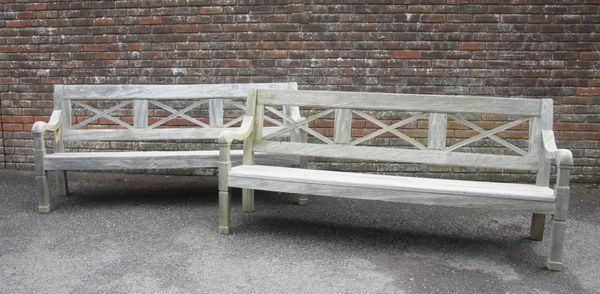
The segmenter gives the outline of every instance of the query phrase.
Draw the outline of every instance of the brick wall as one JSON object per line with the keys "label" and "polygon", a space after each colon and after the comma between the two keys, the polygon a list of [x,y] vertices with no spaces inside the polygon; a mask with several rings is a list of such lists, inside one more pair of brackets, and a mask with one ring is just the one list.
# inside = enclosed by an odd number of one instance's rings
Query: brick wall
{"label": "brick wall", "polygon": [[[400,1],[260,1],[228,0],[51,1],[4,0],[0,6],[0,91],[4,153],[7,168],[31,168],[31,137],[29,131],[33,121],[47,118],[51,111],[52,84],[97,83],[208,83],[297,81],[302,89],[358,90],[409,93],[457,94],[539,97],[552,97],[555,102],[555,127],[560,147],[570,148],[575,156],[574,181],[599,183],[600,167],[600,4],[597,0],[565,1],[518,0],[508,1],[477,0],[473,1],[444,0]],[[458,170],[424,169],[423,172],[463,172]],[[353,168],[372,169],[357,162]],[[336,2],[369,4],[331,4]],[[408,168],[401,166],[389,170]]]}

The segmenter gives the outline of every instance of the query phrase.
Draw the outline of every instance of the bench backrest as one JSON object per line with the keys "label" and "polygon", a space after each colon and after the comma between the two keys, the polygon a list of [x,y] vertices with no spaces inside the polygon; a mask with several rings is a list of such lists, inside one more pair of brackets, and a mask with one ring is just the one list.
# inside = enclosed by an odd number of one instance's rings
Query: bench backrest
{"label": "bench backrest", "polygon": [[[250,101],[256,100],[256,109],[248,109],[256,114],[255,133],[251,138],[254,151],[283,154],[378,161],[495,168],[525,170],[541,169],[545,163],[540,151],[541,141],[541,129],[552,129],[552,99],[533,99],[463,96],[367,93],[355,92],[260,90],[250,91]],[[306,119],[299,123],[290,123],[285,129],[265,135],[262,131],[265,113],[276,111],[275,106],[292,105],[299,106]],[[298,130],[305,131],[310,138],[309,143],[285,142],[277,141],[277,135]],[[483,139],[488,140],[492,143],[507,150],[503,155],[493,152],[477,152],[482,148],[467,148],[474,143]],[[480,127],[481,122],[469,122],[469,117],[483,116],[505,118],[508,122],[496,123],[491,126]],[[501,135],[504,131],[516,128],[526,142],[515,145]],[[463,131],[472,130],[469,136],[452,141],[447,134],[457,126],[462,126]],[[398,129],[417,122],[426,130],[426,134],[418,138],[413,134],[419,134],[414,130]],[[403,143],[398,146],[390,146],[389,140],[378,145],[376,140],[383,135]],[[364,132],[365,127],[372,127],[372,132]],[[402,117],[393,114],[404,113]]]}
{"label": "bench backrest", "polygon": [[[236,118],[226,121],[223,116],[227,107],[245,111],[245,102],[248,90],[252,88],[287,90],[297,90],[297,83],[286,83],[209,84],[169,85],[54,85],[54,109],[62,110],[64,119],[61,126],[62,140],[72,141],[91,140],[119,140],[124,141],[159,140],[216,139],[223,129],[234,126],[241,121],[242,117]],[[175,127],[176,123],[187,125],[187,127]],[[201,114],[202,117],[190,114]]]}

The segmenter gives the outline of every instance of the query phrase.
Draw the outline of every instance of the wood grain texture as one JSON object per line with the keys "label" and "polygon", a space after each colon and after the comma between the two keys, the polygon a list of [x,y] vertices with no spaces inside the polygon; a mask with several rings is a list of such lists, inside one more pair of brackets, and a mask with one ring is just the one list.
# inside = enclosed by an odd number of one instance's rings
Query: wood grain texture
{"label": "wood grain texture", "polygon": [[304,156],[315,156],[333,158],[339,158],[396,162],[419,163],[445,165],[465,166],[499,168],[505,168],[523,170],[531,170],[537,168],[537,157],[484,154],[467,153],[459,152],[450,152],[434,150],[416,150],[386,147],[360,146],[332,145],[290,142],[260,141],[254,141],[254,150],[268,153],[283,154],[290,154]]}
{"label": "wood grain texture", "polygon": [[461,96],[439,95],[407,94],[370,93],[360,92],[316,91],[298,91],[264,90],[260,89],[258,93],[258,105],[292,105],[312,107],[343,108],[370,110],[387,110],[442,113],[487,113],[532,116],[539,115],[540,105],[540,100],[536,99],[510,98],[503,98],[484,96]]}
{"label": "wood grain texture", "polygon": [[295,83],[242,83],[238,84],[200,84],[186,85],[182,84],[178,85],[148,85],[144,84],[138,85],[133,84],[125,85],[64,85],[64,99],[75,100],[80,100],[97,99],[108,100],[115,99],[119,100],[128,99],[161,99],[165,100],[180,99],[200,99],[223,98],[246,98],[248,90],[253,88],[272,89],[290,89]]}
{"label": "wood grain texture", "polygon": [[315,170],[257,165],[243,165],[230,169],[230,177],[278,181],[288,183],[311,183],[327,185],[334,190],[340,186],[358,188],[418,192],[464,196],[483,197],[502,199],[525,200],[538,201],[554,203],[555,197],[552,189],[535,185],[527,184],[502,183],[492,182],[455,180],[397,176],[356,173],[322,170]]}
{"label": "wood grain texture", "polygon": [[447,114],[439,113],[431,113],[428,119],[429,124],[428,129],[428,138],[427,149],[434,150],[445,150],[446,146],[447,119]]}

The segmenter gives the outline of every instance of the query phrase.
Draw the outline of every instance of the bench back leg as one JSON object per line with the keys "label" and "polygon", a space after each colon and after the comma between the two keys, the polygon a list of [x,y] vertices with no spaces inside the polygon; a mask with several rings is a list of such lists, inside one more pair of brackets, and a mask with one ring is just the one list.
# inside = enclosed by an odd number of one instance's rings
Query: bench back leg
{"label": "bench back leg", "polygon": [[539,241],[543,240],[544,231],[545,223],[545,214],[532,213],[532,217],[530,231],[530,239],[535,241]]}
{"label": "bench back leg", "polygon": [[67,172],[59,170],[55,172],[56,192],[56,194],[60,196],[64,196],[68,195],[68,193]]}
{"label": "bench back leg", "polygon": [[254,190],[252,189],[242,189],[242,200],[243,212],[250,213],[250,212],[254,212],[255,208],[254,199]]}

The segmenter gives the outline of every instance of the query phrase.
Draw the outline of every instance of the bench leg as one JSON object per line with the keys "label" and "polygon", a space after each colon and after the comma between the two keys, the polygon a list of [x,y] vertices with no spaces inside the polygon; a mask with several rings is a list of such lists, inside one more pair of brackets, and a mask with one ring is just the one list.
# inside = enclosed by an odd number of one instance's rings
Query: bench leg
{"label": "bench leg", "polygon": [[38,208],[39,212],[44,213],[48,213],[51,209],[50,202],[50,198],[47,180],[47,171],[41,171],[41,173],[36,176],[36,182],[38,198]]}
{"label": "bench leg", "polygon": [[61,196],[65,196],[68,195],[67,171],[60,171],[60,170],[55,172],[56,185],[56,189],[57,195]]}
{"label": "bench leg", "polygon": [[563,246],[564,236],[566,229],[566,221],[553,219],[552,223],[551,234],[550,255],[547,260],[546,265],[547,268],[554,271],[561,271],[563,267],[562,260],[562,252]]}
{"label": "bench leg", "polygon": [[219,191],[219,206],[220,216],[219,233],[224,234],[229,234],[231,230],[231,196],[230,191],[227,190],[223,191]]}
{"label": "bench leg", "polygon": [[250,213],[250,212],[254,212],[255,208],[254,191],[253,189],[242,189],[242,200],[243,212]]}
{"label": "bench leg", "polygon": [[530,239],[534,240],[535,241],[539,241],[543,240],[545,221],[545,214],[532,213],[532,217],[530,231]]}

